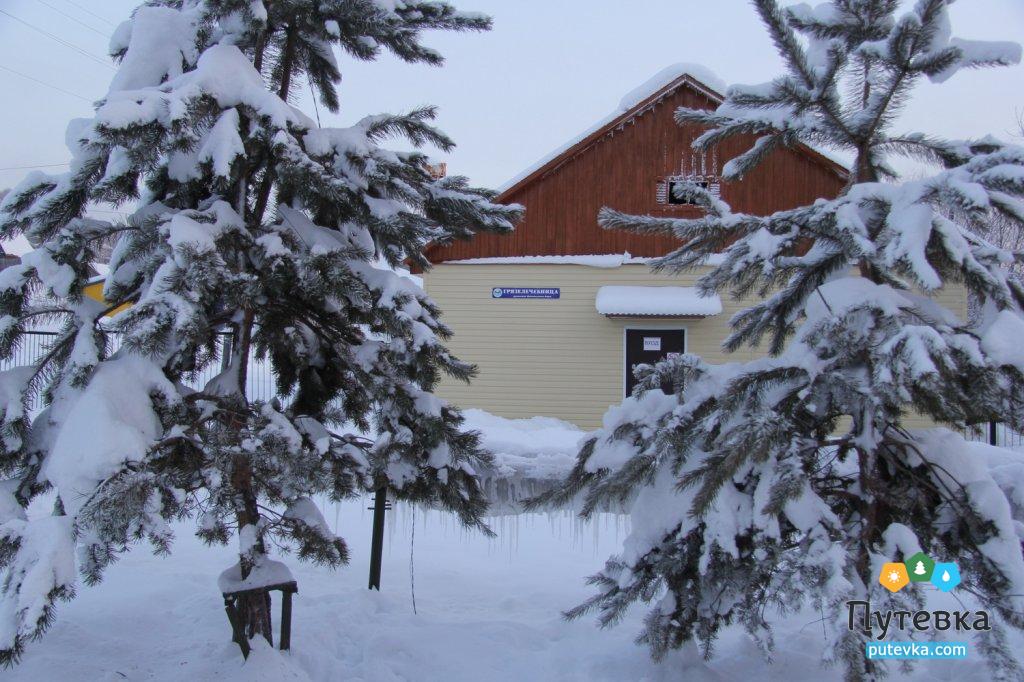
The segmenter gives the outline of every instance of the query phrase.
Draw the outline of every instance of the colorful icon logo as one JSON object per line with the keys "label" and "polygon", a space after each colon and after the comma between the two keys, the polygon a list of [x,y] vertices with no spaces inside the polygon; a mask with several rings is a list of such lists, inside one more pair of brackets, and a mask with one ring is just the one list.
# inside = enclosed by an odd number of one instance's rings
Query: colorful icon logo
{"label": "colorful icon logo", "polygon": [[910,582],[927,582],[931,581],[935,564],[932,559],[922,552],[918,552],[906,560],[904,563],[908,571]]}
{"label": "colorful icon logo", "polygon": [[961,583],[961,578],[958,566],[954,563],[939,563],[935,565],[931,581],[933,585],[943,592],[949,592]]}
{"label": "colorful icon logo", "polygon": [[961,576],[957,564],[951,562],[937,563],[922,552],[918,552],[901,563],[891,562],[883,565],[878,578],[879,583],[891,592],[896,593],[912,582],[916,583],[931,582],[935,587],[944,592],[949,592],[961,583]]}
{"label": "colorful icon logo", "polygon": [[883,567],[879,577],[879,581],[885,588],[894,593],[898,592],[910,582],[910,579],[905,564],[901,563],[886,563]]}

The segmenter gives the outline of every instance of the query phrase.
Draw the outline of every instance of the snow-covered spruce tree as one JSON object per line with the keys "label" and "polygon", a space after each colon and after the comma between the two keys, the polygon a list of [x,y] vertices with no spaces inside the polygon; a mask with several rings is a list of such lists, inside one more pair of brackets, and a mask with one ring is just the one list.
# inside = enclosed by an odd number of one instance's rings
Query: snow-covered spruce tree
{"label": "snow-covered spruce tree", "polygon": [[[694,146],[703,150],[738,135],[756,137],[750,149],[725,165],[726,179],[739,179],[779,145],[816,144],[854,155],[850,181],[839,197],[764,217],[737,213],[696,185],[685,191],[705,212],[695,219],[639,217],[604,209],[599,220],[605,228],[672,234],[686,245],[654,262],[655,269],[675,273],[700,265],[710,254],[724,252],[723,261],[699,279],[700,291],[763,297],[733,317],[727,350],[767,339],[770,355],[762,360],[713,366],[689,354],[642,369],[642,382],[633,396],[606,414],[603,428],[585,443],[563,488],[539,501],[561,503],[580,497],[584,516],[609,505],[631,504],[632,530],[621,552],[590,580],[599,593],[566,615],[597,611],[602,625],[613,624],[635,601],[653,602],[641,638],[657,657],[692,640],[709,656],[719,630],[739,622],[768,654],[773,649],[771,613],[822,612],[829,634],[824,659],[844,666],[848,680],[877,679],[889,670],[887,662],[865,660],[864,633],[847,628],[847,600],[870,600],[873,608],[915,610],[925,597],[917,586],[893,595],[876,583],[880,566],[924,550],[937,560],[962,562],[965,591],[991,614],[992,630],[975,633],[996,677],[1021,679],[1020,659],[1007,645],[1005,626],[1024,627],[1024,563],[1022,559],[1024,464],[1011,452],[964,441],[958,430],[993,418],[1024,429],[1023,287],[1007,275],[1017,255],[988,244],[971,228],[997,217],[1024,222],[1024,149],[989,139],[949,142],[926,135],[891,132],[902,106],[921,77],[940,83],[961,69],[1018,62],[1020,47],[951,38],[945,0],[921,0],[901,15],[896,0],[847,0],[781,9],[774,0],[756,0],[755,5],[789,71],[765,86],[734,86],[716,111],[678,110],[678,123],[707,127]],[[932,296],[944,286],[962,286],[985,302],[984,323],[971,328]],[[928,179],[901,183],[886,160],[895,154],[936,162],[941,168]],[[951,428],[913,431],[905,423],[915,411]],[[676,388],[671,396],[658,390],[666,380]],[[894,628],[898,640],[921,636]]]}
{"label": "snow-covered spruce tree", "polygon": [[[453,142],[429,125],[434,109],[368,117],[348,128],[320,128],[288,101],[308,81],[327,110],[338,110],[336,46],[355,59],[372,60],[384,49],[409,62],[441,63],[440,55],[419,43],[422,30],[487,30],[489,18],[458,12],[445,2],[346,0],[155,0],[140,7],[113,35],[111,53],[121,66],[92,119],[72,122],[66,135],[73,154],[68,174],[33,174],[11,191],[0,207],[0,229],[5,239],[24,233],[38,248],[0,276],[0,354],[8,358],[41,319],[61,328],[42,359],[0,374],[3,403],[0,524],[0,661],[10,663],[52,622],[56,601],[74,596],[77,571],[92,584],[128,545],[146,538],[159,553],[170,550],[172,519],[196,516],[203,540],[220,543],[239,537],[239,564],[224,575],[249,588],[289,575],[267,556],[270,542],[311,561],[337,567],[348,559],[345,543],[331,532],[311,499],[320,494],[336,499],[386,485],[397,497],[451,510],[467,525],[481,528],[486,503],[473,471],[488,460],[474,432],[461,431],[462,416],[430,394],[441,373],[468,379],[473,369],[450,355],[441,342],[449,333],[429,297],[390,269],[408,259],[425,267],[424,243],[469,238],[478,230],[509,231],[522,210],[490,203],[491,194],[455,177],[434,180],[422,152],[394,152],[380,146],[385,139],[449,149]],[[96,244],[118,237],[104,290],[109,309],[81,295]],[[247,371],[254,357],[271,362],[281,400],[257,404],[246,399]],[[256,597],[241,605],[249,636],[269,636],[269,603]],[[137,202],[138,208],[124,224],[84,217],[93,202]],[[186,386],[213,362],[223,371],[196,391]],[[125,302],[132,306],[103,323],[103,315]],[[46,404],[37,416],[27,409],[37,396]],[[230,347],[221,354],[222,331],[230,332]]]}

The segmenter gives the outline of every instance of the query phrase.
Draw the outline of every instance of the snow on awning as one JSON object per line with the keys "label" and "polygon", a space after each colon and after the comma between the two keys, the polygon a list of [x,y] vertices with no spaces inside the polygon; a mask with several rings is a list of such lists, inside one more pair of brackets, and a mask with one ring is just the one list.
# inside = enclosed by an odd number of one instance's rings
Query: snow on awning
{"label": "snow on awning", "polygon": [[598,290],[596,298],[596,308],[599,313],[606,316],[704,317],[716,315],[722,313],[722,305],[719,296],[702,297],[695,287],[663,286],[603,286]]}

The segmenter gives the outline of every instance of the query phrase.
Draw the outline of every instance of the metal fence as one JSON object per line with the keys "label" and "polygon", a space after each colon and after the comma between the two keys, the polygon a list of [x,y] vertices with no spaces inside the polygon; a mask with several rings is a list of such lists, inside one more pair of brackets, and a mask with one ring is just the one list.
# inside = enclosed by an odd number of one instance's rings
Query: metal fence
{"label": "metal fence", "polygon": [[[23,336],[11,357],[0,361],[0,371],[15,367],[32,365],[44,357],[51,349],[58,336],[58,332],[46,331],[27,331]],[[252,360],[248,365],[246,392],[247,398],[252,401],[267,401],[276,396],[277,392],[271,363],[266,361]],[[199,391],[222,370],[218,363],[212,363],[183,383]],[[116,333],[108,333],[108,350],[114,353],[121,345],[121,335]],[[29,407],[30,411],[37,411],[43,407],[40,396],[37,395]],[[231,333],[218,333],[222,343],[231,337]]]}
{"label": "metal fence", "polygon": [[31,331],[25,333],[11,358],[0,360],[0,370],[6,370],[14,367],[25,366],[33,364],[43,357],[57,337],[57,333],[48,331]]}
{"label": "metal fence", "polygon": [[998,422],[989,422],[988,424],[976,425],[968,428],[965,433],[967,440],[982,442],[1003,447],[1016,448],[1024,446],[1024,434],[1010,428],[1006,425]]}
{"label": "metal fence", "polygon": [[[43,357],[50,349],[59,334],[51,331],[30,331],[25,333],[11,358],[0,360],[0,370],[33,364]],[[251,360],[248,367],[246,391],[247,398],[252,401],[267,401],[276,396],[276,387],[271,362]],[[967,440],[983,442],[1004,447],[1024,447],[1024,435],[1001,423],[992,423],[972,426],[965,430]],[[219,365],[212,363],[185,383],[196,390],[200,390],[222,370]],[[108,337],[111,353],[120,346],[120,334],[110,333]],[[38,395],[29,410],[35,411],[42,408]],[[217,334],[223,341],[231,336],[230,331]]]}

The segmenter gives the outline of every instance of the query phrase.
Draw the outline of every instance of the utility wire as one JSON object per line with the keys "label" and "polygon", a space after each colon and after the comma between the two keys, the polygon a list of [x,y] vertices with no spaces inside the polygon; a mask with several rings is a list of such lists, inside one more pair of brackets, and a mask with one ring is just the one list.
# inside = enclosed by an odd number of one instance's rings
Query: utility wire
{"label": "utility wire", "polygon": [[410,578],[410,585],[413,614],[417,615],[416,599],[415,592],[414,563],[415,530],[416,518],[416,505],[412,502],[412,526],[410,548],[410,558],[409,562]]}
{"label": "utility wire", "polygon": [[107,34],[86,23],[43,0],[36,0],[41,4],[70,20],[73,21],[105,38],[109,37]]}
{"label": "utility wire", "polygon": [[0,171],[6,171],[25,170],[68,166],[68,163],[63,163],[19,166],[13,167],[6,167],[0,168]]}
{"label": "utility wire", "polygon": [[111,26],[115,28],[116,24],[97,14],[84,7],[76,2],[72,0],[64,0],[69,4]]}
{"label": "utility wire", "polygon": [[77,98],[87,102],[93,105],[94,100],[38,79],[10,68],[0,63],[0,68],[21,77],[37,83],[44,86],[63,93]]}
{"label": "utility wire", "polygon": [[22,19],[0,8],[0,14],[4,15],[69,48],[78,52],[84,56],[112,70],[117,70],[111,64],[90,52],[73,44]]}

